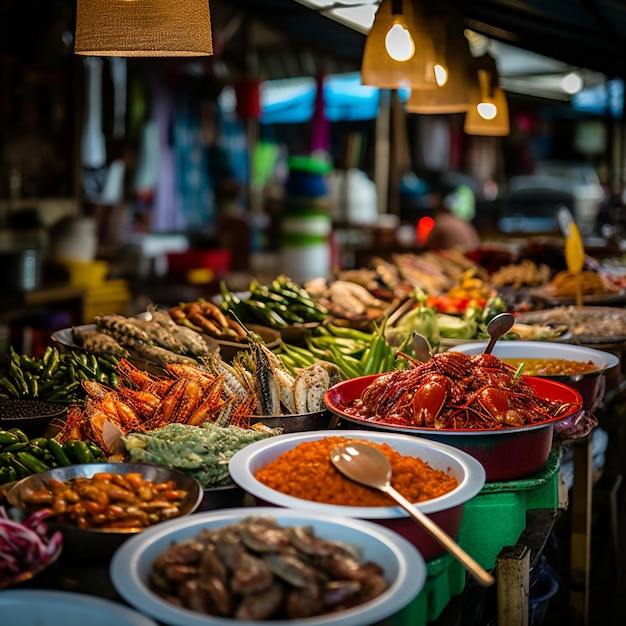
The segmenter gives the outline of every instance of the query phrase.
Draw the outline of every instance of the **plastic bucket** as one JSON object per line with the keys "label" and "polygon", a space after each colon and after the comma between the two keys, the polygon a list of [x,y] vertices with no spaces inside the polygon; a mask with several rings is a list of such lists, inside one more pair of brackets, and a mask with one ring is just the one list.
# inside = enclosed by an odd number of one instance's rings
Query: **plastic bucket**
{"label": "plastic bucket", "polygon": [[529,626],[538,626],[542,624],[547,612],[550,601],[558,592],[560,586],[558,580],[554,571],[547,562],[543,555],[532,577],[529,592]]}

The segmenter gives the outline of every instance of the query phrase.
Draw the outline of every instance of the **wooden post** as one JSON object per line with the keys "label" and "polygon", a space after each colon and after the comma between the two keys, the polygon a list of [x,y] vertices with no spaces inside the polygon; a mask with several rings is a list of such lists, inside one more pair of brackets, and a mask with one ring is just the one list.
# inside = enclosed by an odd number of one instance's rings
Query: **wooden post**
{"label": "wooden post", "polygon": [[379,215],[387,212],[388,206],[389,181],[390,175],[390,139],[391,117],[390,96],[388,92],[381,90],[378,114],[376,122],[376,127],[374,175],[374,180],[376,184],[378,195],[378,211]]}
{"label": "wooden post", "polygon": [[530,549],[522,544],[505,548],[500,552],[496,561],[497,601],[497,626],[527,626],[529,622],[529,583]]}
{"label": "wooden post", "polygon": [[592,497],[593,474],[592,465],[592,433],[574,445],[574,481],[572,489],[571,506],[571,539],[570,586],[569,602],[570,610],[570,624],[584,626],[588,625],[589,587],[591,532]]}

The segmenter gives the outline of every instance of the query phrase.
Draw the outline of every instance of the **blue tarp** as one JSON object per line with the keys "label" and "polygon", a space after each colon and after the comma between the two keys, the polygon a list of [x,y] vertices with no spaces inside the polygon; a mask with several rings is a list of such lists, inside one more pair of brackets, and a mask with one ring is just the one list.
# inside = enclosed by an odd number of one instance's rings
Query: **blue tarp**
{"label": "blue tarp", "polygon": [[[303,78],[271,81],[263,83],[261,89],[261,113],[260,120],[261,124],[305,123],[310,121],[313,115],[316,91],[316,82],[314,78]],[[373,119],[377,117],[380,99],[386,91],[375,87],[362,85],[359,71],[347,74],[328,76],[324,82],[324,99],[327,119],[334,122]],[[572,108],[577,111],[604,116],[608,113],[615,118],[621,118],[623,114],[624,82],[620,79],[613,79],[604,84],[583,90],[572,97]],[[405,89],[398,92],[401,101],[407,101],[411,91]]]}
{"label": "blue tarp", "polygon": [[608,113],[615,118],[621,118],[623,114],[624,82],[620,79],[613,79],[604,84],[585,89],[573,96],[571,102],[574,109],[580,111],[604,116]]}
{"label": "blue tarp", "polygon": [[[311,78],[307,79],[268,81],[261,86],[261,110],[260,123],[265,124],[302,123],[310,121],[313,115],[316,91],[316,81]],[[324,80],[324,97],[326,118],[331,122],[373,119],[377,117],[381,90],[375,87],[362,85],[359,72],[329,76]],[[406,99],[409,91],[403,90],[399,97]]]}

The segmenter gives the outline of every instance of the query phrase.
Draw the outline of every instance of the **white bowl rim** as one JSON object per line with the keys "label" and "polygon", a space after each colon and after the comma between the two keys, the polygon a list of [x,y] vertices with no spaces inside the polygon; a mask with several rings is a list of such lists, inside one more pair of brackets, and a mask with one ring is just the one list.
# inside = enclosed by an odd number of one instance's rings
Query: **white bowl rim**
{"label": "white bowl rim", "polygon": [[408,541],[393,531],[371,522],[345,518],[317,512],[269,507],[240,507],[195,514],[189,517],[175,519],[150,528],[128,540],[117,549],[112,558],[109,569],[111,580],[118,593],[135,608],[171,626],[234,626],[245,623],[234,619],[205,615],[191,610],[178,607],[149,591],[142,581],[138,570],[141,553],[165,541],[174,530],[186,530],[185,537],[192,537],[209,523],[230,524],[250,516],[272,516],[282,525],[316,521],[343,526],[370,539],[375,540],[391,552],[398,565],[398,575],[386,591],[369,602],[340,612],[296,620],[245,621],[246,626],[283,626],[294,621],[303,626],[362,626],[376,623],[405,608],[423,589],[427,575],[426,564],[420,552]]}
{"label": "white bowl rim", "polygon": [[293,441],[299,443],[333,436],[371,440],[377,443],[385,442],[391,444],[401,442],[410,443],[415,446],[417,455],[420,448],[432,450],[439,453],[460,465],[464,475],[455,489],[444,495],[415,505],[420,511],[430,514],[460,506],[475,496],[484,486],[486,475],[483,465],[471,455],[451,445],[402,433],[394,433],[379,431],[353,430],[339,430],[335,431],[313,431],[305,433],[293,433],[275,436],[252,443],[236,453],[229,462],[229,470],[233,481],[250,494],[266,502],[279,506],[317,512],[321,507],[332,514],[364,519],[386,519],[408,517],[408,513],[401,506],[377,507],[362,507],[327,504],[305,500],[281,493],[268,487],[256,479],[248,470],[248,466],[258,454],[270,447],[281,445],[284,441]]}
{"label": "white bowl rim", "polygon": [[[492,353],[496,356],[505,347],[517,352],[529,350],[536,354],[539,350],[547,350],[564,354],[569,356],[555,356],[555,358],[564,358],[570,360],[579,360],[596,359],[605,365],[597,369],[606,371],[618,365],[620,360],[616,355],[610,352],[580,345],[555,342],[531,341],[506,340],[497,342]],[[489,341],[481,342],[468,342],[450,347],[448,352],[460,352],[472,355],[483,352]]]}
{"label": "white bowl rim", "polygon": [[[116,619],[121,626],[157,626],[157,622],[151,618],[140,613],[132,607],[128,607],[120,603],[88,594],[62,590],[22,589],[7,589],[0,592],[0,608],[5,610],[14,605],[20,605],[20,610],[27,611],[27,607],[38,607],[42,615],[48,612],[56,613],[65,607],[94,609],[94,617],[101,613]],[[61,622],[60,618],[56,621]]]}

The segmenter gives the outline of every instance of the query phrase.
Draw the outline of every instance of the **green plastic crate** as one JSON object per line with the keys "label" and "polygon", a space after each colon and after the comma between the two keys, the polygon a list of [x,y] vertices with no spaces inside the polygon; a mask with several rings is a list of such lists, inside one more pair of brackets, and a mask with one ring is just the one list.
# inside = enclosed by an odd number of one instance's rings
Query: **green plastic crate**
{"label": "green plastic crate", "polygon": [[418,596],[402,610],[383,622],[384,626],[422,626],[437,619],[453,597],[461,594],[465,586],[466,578],[465,568],[450,554],[445,554],[440,557],[427,562],[427,577],[424,587]]}
{"label": "green plastic crate", "polygon": [[[544,468],[535,475],[516,481],[487,483],[478,495],[464,505],[463,516],[457,542],[485,569],[490,570],[495,566],[497,556],[505,546],[514,545],[525,528],[526,522],[526,511],[534,509],[548,509],[555,510],[558,506],[558,478],[560,467],[558,455],[552,451]],[[445,554],[427,563],[427,578],[423,589],[417,597],[403,609],[375,626],[423,626],[437,619],[452,599],[463,592],[466,582],[465,568],[451,555]]]}
{"label": "green plastic crate", "polygon": [[555,452],[551,452],[544,468],[534,475],[514,481],[487,483],[478,495],[465,504],[458,539],[459,544],[484,568],[489,570],[495,566],[497,557],[503,547],[515,545],[526,526],[526,514],[527,510],[544,509],[557,510],[559,501],[558,486],[560,464],[558,456]]}

